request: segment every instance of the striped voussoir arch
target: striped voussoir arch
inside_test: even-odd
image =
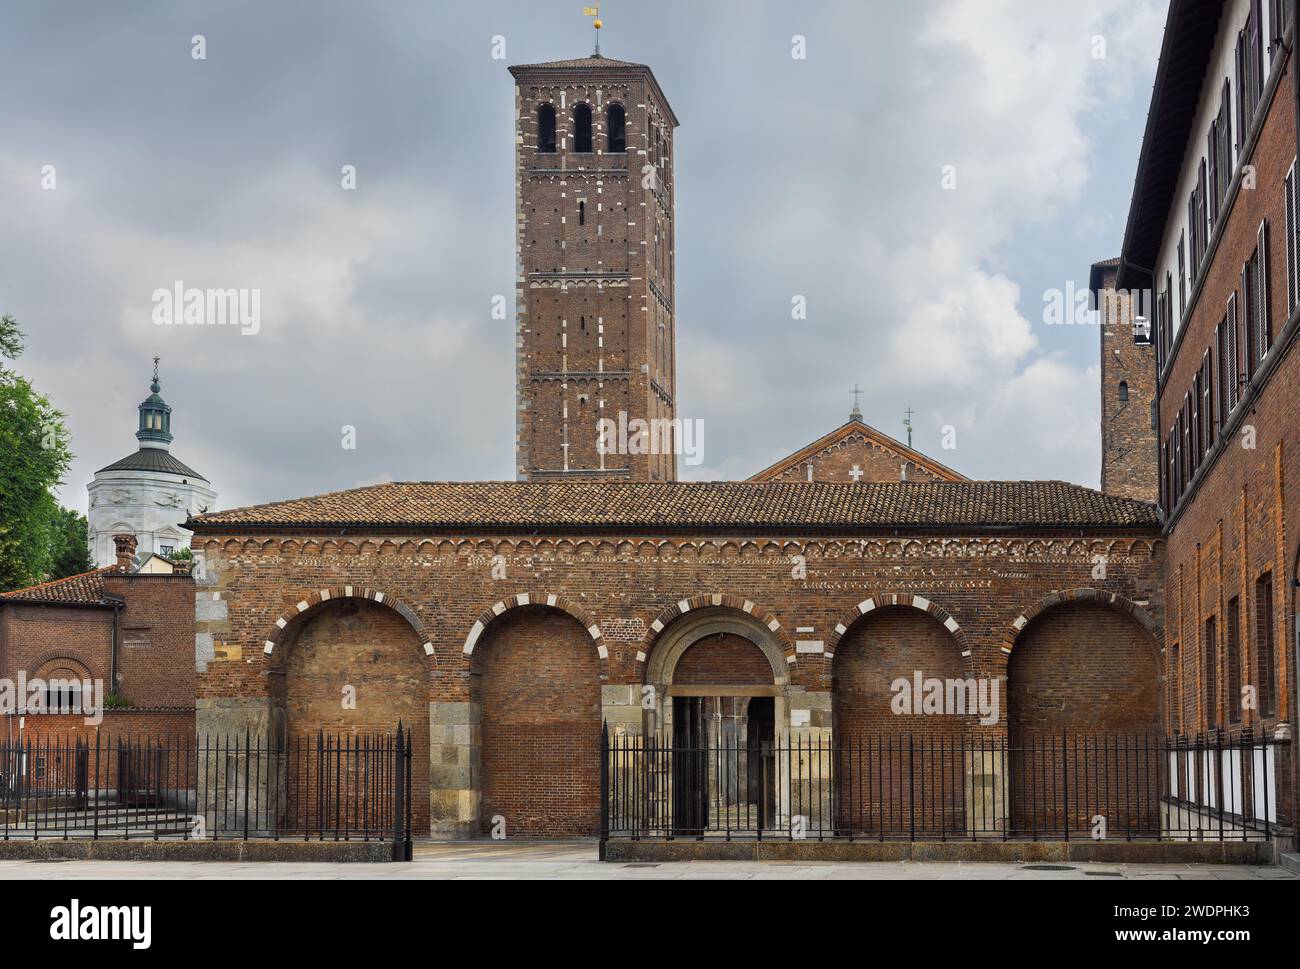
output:
[[[699,609],[715,607],[734,609],[752,616],[767,627],[774,634],[786,656],[787,664],[793,664],[796,660],[796,649],[794,641],[775,616],[767,609],[746,598],[722,593],[709,593],[679,600],[659,613],[649,626],[642,649],[636,653],[636,662],[645,663],[652,643],[672,621],[685,614]]]
[[[894,606],[910,607],[928,613],[944,626],[954,638],[964,661],[969,664],[972,654],[972,647],[964,630],[950,613],[927,598],[919,595],[888,593],[879,593],[871,596],[861,601],[839,619],[829,638],[826,653],[827,659],[833,659],[835,648],[849,628],[860,618],[882,608]]]
[[[1103,606],[1123,615],[1127,615],[1139,623],[1150,636],[1158,648],[1163,652],[1163,646],[1159,625],[1141,605],[1117,593],[1091,588],[1079,588],[1057,592],[1045,597],[1023,612],[1011,623],[1001,650],[1004,656],[1009,657],[1013,651],[1016,642],[1023,631],[1033,619],[1045,611],[1069,602],[1091,603]]]
[[[537,593],[523,592],[499,601],[480,614],[469,631],[463,647],[463,654],[471,657],[477,643],[490,624],[512,609],[533,606],[547,607],[559,610],[571,616],[581,624],[596,647],[599,659],[605,664],[608,659],[608,650],[598,623],[586,612],[570,600],[552,593]]]
[[[303,596],[297,603],[294,611],[279,617],[264,644],[263,653],[271,657],[291,622],[314,607],[331,600],[349,598],[369,600],[396,611],[408,623],[421,639],[423,651],[426,656],[433,656],[434,651],[431,639],[419,618],[411,608],[404,603],[382,591],[366,587],[350,585],[342,585],[315,590]]]

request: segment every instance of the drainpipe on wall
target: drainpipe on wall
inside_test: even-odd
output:
[[[115,602],[113,608],[113,618],[112,639],[110,659],[109,693],[117,694],[118,666],[118,660],[120,625],[119,621],[120,613],[123,603]]]

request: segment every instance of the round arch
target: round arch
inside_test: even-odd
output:
[[[601,666],[601,678],[606,679],[608,675],[608,649],[599,626],[591,616],[570,600],[552,593],[541,593],[523,592],[499,601],[484,611],[477,617],[466,638],[462,652],[467,657],[472,657],[477,644],[486,630],[492,623],[511,610],[523,607],[547,607],[567,613],[580,623],[595,646]]]
[[[277,647],[284,643],[291,624],[308,612],[326,602],[348,598],[368,600],[391,609],[400,615],[416,633],[421,641],[424,656],[436,659],[431,639],[419,617],[406,604],[382,591],[359,586],[344,585],[315,590],[300,599],[293,612],[282,615],[277,619],[263,646],[263,652],[266,657],[275,657]]]
[[[950,613],[927,598],[919,595],[888,593],[880,593],[864,599],[839,618],[827,642],[826,657],[828,661],[833,661],[836,647],[852,625],[861,618],[883,608],[901,606],[919,610],[931,616],[947,629],[957,646],[964,665],[969,666],[971,662],[972,647],[965,631]]]
[[[788,726],[789,710],[789,667],[794,660],[769,624],[753,614],[733,606],[712,604],[682,612],[656,636],[644,665],[643,684],[654,688],[654,708],[644,710],[643,727],[647,735],[671,724],[671,704],[667,702],[672,692],[677,665],[690,647],[709,636],[720,634],[732,634],[746,639],[759,649],[771,667],[773,686],[766,689],[774,697],[773,718],[778,732]]]
[[[711,608],[737,611],[756,620],[766,628],[767,632],[779,645],[786,665],[794,664],[797,655],[794,641],[775,616],[768,610],[750,600],[721,593],[710,593],[683,599],[660,612],[650,624],[645,641],[645,647],[636,654],[636,663],[645,663],[653,645],[669,625],[685,614]],[[786,677],[785,665],[774,674],[780,677]]]
[[[1054,608],[1069,603],[1084,603],[1102,606],[1136,621],[1144,630],[1158,661],[1163,658],[1164,646],[1159,625],[1146,610],[1135,602],[1117,593],[1090,588],[1079,588],[1057,592],[1045,597],[1023,612],[1009,625],[1001,650],[1004,667],[1008,662],[1018,639],[1030,622],[1041,614]]]

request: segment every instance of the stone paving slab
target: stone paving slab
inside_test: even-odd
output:
[[[868,879],[947,880],[1084,880],[1096,882],[1174,880],[1268,880],[1300,882],[1300,876],[1279,868],[1247,865],[1074,863],[1069,871],[1033,871],[1017,863],[971,862],[909,862],[688,861],[641,864],[599,862],[594,842],[530,843],[448,842],[417,844],[414,861],[408,864],[194,861],[82,861],[36,862],[24,860],[0,860],[0,880],[229,879],[414,879],[699,880],[703,879],[820,880]]]

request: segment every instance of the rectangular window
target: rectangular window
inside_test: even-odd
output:
[[[1256,581],[1256,663],[1258,699],[1258,707],[1261,718],[1273,715],[1276,684],[1276,674],[1274,652],[1274,611],[1272,574],[1268,571]]]
[[[1227,619],[1225,649],[1227,692],[1226,700],[1227,720],[1229,724],[1239,724],[1241,719],[1241,679],[1240,656],[1240,600],[1235,596],[1227,604]]]
[[[1209,617],[1205,623],[1203,650],[1203,682],[1205,689],[1205,723],[1208,730],[1216,730],[1220,723],[1218,711],[1218,661],[1216,617]]]

